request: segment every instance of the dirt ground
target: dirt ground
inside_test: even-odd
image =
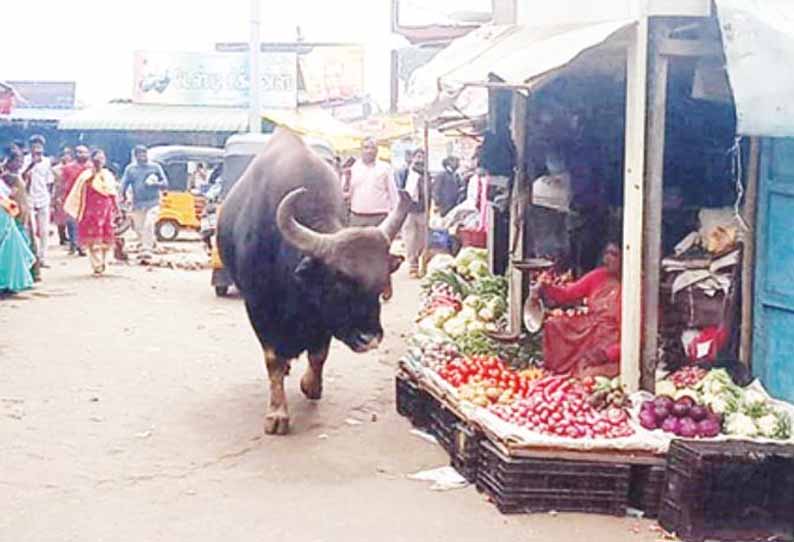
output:
[[[53,246],[52,268],[44,271],[44,282],[25,295],[0,301],[0,519],[0,541],[193,541],[238,540],[345,541],[487,541],[572,540],[657,541],[652,522],[623,518],[562,514],[503,516],[472,487],[444,492],[431,491],[427,484],[406,479],[407,474],[447,464],[443,450],[411,434],[409,424],[394,410],[394,371],[416,308],[419,285],[400,270],[395,283],[395,298],[384,306],[383,318],[387,336],[379,351],[359,356],[335,342],[326,369],[324,399],[317,404],[305,400],[297,386],[305,361],[296,362],[288,382],[292,433],[286,437],[267,437],[262,434],[267,391],[263,358],[239,299],[217,299],[209,283],[209,271],[189,271],[112,265],[109,276],[99,279],[89,276],[89,263]],[[179,243],[199,252],[198,243]]]

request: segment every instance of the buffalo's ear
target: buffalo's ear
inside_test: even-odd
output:
[[[405,257],[400,255],[388,254],[389,262],[389,270],[391,274],[397,271],[402,263],[405,261]]]
[[[323,269],[323,265],[319,260],[305,255],[301,260],[295,269],[295,275],[299,282],[303,284],[316,284],[320,282],[322,278]]]

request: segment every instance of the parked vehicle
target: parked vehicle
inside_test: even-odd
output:
[[[223,149],[211,147],[191,146],[157,146],[148,150],[149,158],[163,167],[169,179],[169,189],[161,196],[159,217],[154,229],[159,241],[174,241],[182,229],[200,231],[200,218],[206,203],[206,199],[201,190],[190,185],[190,176],[199,163],[204,163],[209,171],[219,166],[223,159]]]

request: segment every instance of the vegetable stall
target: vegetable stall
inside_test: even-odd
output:
[[[627,507],[642,509],[649,518],[659,515],[667,453],[675,439],[724,444],[747,442],[794,445],[791,429],[794,406],[771,398],[757,381],[744,388],[736,384],[727,370],[688,366],[660,376],[655,394],[643,391],[627,394],[618,378],[596,377],[573,378],[565,374],[553,374],[544,367],[540,333],[511,336],[507,332],[507,279],[488,272],[486,250],[466,247],[455,257],[440,254],[431,260],[423,283],[420,308],[407,354],[401,359],[397,383],[397,409],[415,424],[434,434],[449,453],[452,464],[505,512],[557,510],[625,514]],[[581,484],[597,466],[611,473],[591,483]],[[570,280],[544,272],[533,275],[533,282]],[[493,477],[506,469],[515,469],[516,476],[496,484]],[[578,318],[578,312],[564,312],[546,318]]]

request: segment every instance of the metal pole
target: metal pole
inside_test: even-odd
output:
[[[431,212],[431,189],[429,169],[430,162],[429,157],[429,121],[425,120],[423,132],[423,148],[425,156],[425,165],[422,179],[424,195],[425,199],[424,203],[425,207],[425,217],[426,217],[423,234],[425,238],[426,247],[420,258],[420,275],[423,276],[425,274],[428,263],[426,257],[428,253],[429,233],[429,223]]]
[[[253,133],[261,133],[261,106],[260,102],[261,96],[260,86],[261,82],[259,61],[260,61],[260,0],[250,0],[250,26],[249,63],[250,86],[249,119],[249,131]]]

